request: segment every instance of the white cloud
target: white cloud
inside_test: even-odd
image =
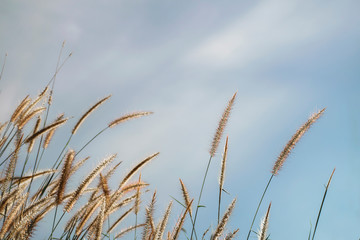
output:
[[[267,57],[272,54],[278,56],[285,53],[289,50],[296,50],[304,44],[310,43],[325,37],[340,25],[343,20],[336,17],[338,6],[334,4],[325,6],[322,4],[311,3],[305,4],[301,1],[268,0],[260,3],[253,8],[247,15],[243,16],[229,25],[224,29],[215,33],[206,39],[193,49],[190,52],[185,58],[185,62],[190,64],[220,67],[231,66],[235,64],[238,66],[248,64],[263,57]]]

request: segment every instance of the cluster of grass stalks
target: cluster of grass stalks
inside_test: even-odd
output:
[[[48,239],[107,239],[130,238],[147,240],[170,239],[235,239],[240,229],[227,230],[226,226],[235,206],[236,197],[222,213],[222,195],[225,178],[228,144],[228,138],[226,138],[219,175],[217,221],[217,226],[212,230],[208,229],[203,233],[197,232],[196,224],[202,205],[201,200],[211,162],[217,151],[233,105],[236,98],[236,93],[231,97],[223,113],[215,133],[209,152],[209,159],[197,200],[190,196],[185,185],[180,178],[180,184],[183,200],[175,200],[183,206],[183,212],[179,214],[178,220],[174,226],[169,226],[168,221],[172,207],[172,201],[167,207],[161,218],[156,221],[154,214],[157,192],[153,193],[149,206],[142,206],[141,197],[148,185],[138,174],[143,167],[157,157],[159,153],[155,153],[143,159],[119,180],[117,188],[111,189],[108,183],[120,164],[114,153],[98,163],[78,185],[75,189],[69,189],[68,184],[89,158],[78,159],[79,154],[96,138],[105,131],[127,121],[148,115],[153,112],[135,112],[124,115],[108,123],[107,125],[85,144],[77,149],[69,149],[69,144],[84,121],[112,96],[107,96],[90,106],[78,119],[64,145],[59,147],[59,152],[48,169],[39,169],[44,154],[51,142],[53,135],[68,123],[69,118],[62,114],[52,121],[48,121],[56,75],[68,58],[60,63],[62,47],[54,76],[44,89],[35,97],[25,96],[5,122],[0,124],[0,165],[2,169],[0,181],[0,239],[29,239],[35,234],[36,228],[47,214],[53,220],[48,229]],[[271,202],[257,232],[252,231],[261,204],[272,179],[278,174],[291,151],[303,135],[326,110],[323,109],[313,115],[299,128],[286,145],[276,161],[249,228],[247,239],[254,233],[261,240],[268,239],[268,231]],[[119,224],[126,220],[130,213],[134,213],[136,217],[135,224],[124,229],[118,229]],[[309,238],[314,239],[320,215],[333,172],[327,184],[314,230],[309,234]],[[183,227],[186,220],[191,221],[191,229],[184,231]],[[145,214],[143,222],[137,221],[143,207]],[[61,236],[55,236],[55,229],[63,227]],[[23,162],[18,158],[25,156]],[[68,220],[64,222],[65,214]],[[21,161],[22,165],[16,164]]]

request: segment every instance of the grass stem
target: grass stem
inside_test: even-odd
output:
[[[209,168],[212,158],[212,156],[210,156],[205,173],[203,180],[202,185],[199,196],[198,201],[196,208],[195,216],[194,217],[194,221],[193,225],[190,239],[192,240],[192,238],[194,233],[194,231],[196,236],[196,231],[195,226],[196,228],[196,223],[198,211],[200,205],[202,194],[204,187],[205,183]]]
[[[271,182],[274,176],[273,174],[272,174],[269,180],[263,193],[258,205],[252,221],[247,237],[247,240],[248,240],[252,231],[252,228],[253,226],[258,212],[264,197]]]
[[[314,240],[315,235],[317,228],[320,217],[322,211],[323,205],[325,201],[328,189],[332,178],[335,171],[335,167],[334,170],[333,170],[331,175],[325,188],[325,190],[322,200],[320,208],[318,214],[316,222],[313,233],[312,240]]]

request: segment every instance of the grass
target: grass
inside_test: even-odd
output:
[[[236,203],[236,197],[222,214],[222,195],[225,178],[228,143],[228,136],[225,144],[219,177],[218,194],[217,225],[214,229],[199,234],[196,225],[202,206],[202,196],[211,162],[218,148],[236,98],[237,92],[230,99],[221,117],[210,147],[207,165],[196,201],[190,196],[184,183],[180,179],[180,184],[183,200],[173,199],[183,207],[182,213],[172,213],[172,201],[159,219],[155,219],[154,213],[156,202],[156,193],[153,193],[149,206],[143,206],[143,194],[149,184],[139,174],[142,168],[153,161],[159,154],[158,152],[144,158],[122,177],[116,176],[118,180],[118,187],[113,189],[107,184],[121,163],[114,154],[99,162],[73,190],[69,189],[69,182],[74,183],[74,178],[88,158],[78,159],[79,153],[85,150],[88,145],[107,130],[134,119],[150,115],[153,112],[133,112],[112,120],[82,146],[70,150],[69,145],[84,121],[89,117],[111,97],[111,95],[105,97],[90,106],[78,119],[64,145],[57,145],[59,152],[54,162],[49,162],[49,168],[44,170],[38,169],[48,146],[52,143],[52,137],[70,120],[63,113],[52,122],[47,121],[51,108],[56,76],[71,54],[61,63],[62,47],[59,56],[55,74],[41,93],[34,97],[26,96],[8,117],[8,121],[0,124],[0,162],[2,170],[0,181],[0,239],[32,239],[39,224],[48,215],[52,217],[51,228],[48,228],[48,239],[143,239],[236,239],[239,229],[228,230],[226,227]],[[326,109],[323,109],[313,115],[299,128],[286,145],[275,162],[269,179],[259,201],[247,233],[247,240],[254,235],[259,239],[269,239],[270,204],[257,234],[253,229],[262,202],[271,182],[278,174],[295,145],[308,130],[323,114]],[[311,240],[315,238],[316,231],[334,170],[326,186]],[[136,217],[133,226],[118,228],[123,224],[132,212]],[[178,219],[174,225],[170,225],[168,220],[171,213],[177,215]],[[22,165],[18,165],[20,153],[27,153]],[[57,228],[63,228],[61,236],[54,236]],[[191,229],[184,229],[185,220],[190,221]],[[144,210],[145,216],[139,218],[140,209]],[[0,80],[4,70],[5,62],[1,71]],[[20,177],[14,174],[21,171]],[[93,184],[97,178],[98,184]],[[63,219],[67,215],[68,221]]]

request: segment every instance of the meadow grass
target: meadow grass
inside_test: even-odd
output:
[[[138,239],[149,240],[172,239],[236,239],[239,229],[228,230],[226,226],[235,207],[236,197],[222,214],[222,195],[225,178],[228,143],[228,137],[226,138],[219,177],[218,193],[217,226],[212,232],[209,227],[204,233],[197,232],[196,224],[203,205],[201,200],[212,158],[216,153],[238,93],[231,97],[221,117],[209,150],[209,157],[196,202],[189,194],[187,188],[180,178],[180,184],[183,200],[173,199],[183,207],[182,213],[175,213],[179,218],[173,227],[169,225],[168,220],[172,210],[173,201],[169,203],[160,219],[155,219],[156,192],[154,192],[148,206],[142,206],[142,195],[149,184],[143,181],[143,177],[134,178],[144,167],[160,154],[157,152],[141,160],[129,171],[121,177],[117,188],[113,189],[107,184],[120,163],[114,153],[98,163],[77,186],[73,191],[68,186],[75,174],[82,170],[82,165],[90,158],[78,159],[78,154],[86,149],[89,144],[105,131],[130,120],[153,114],[148,111],[135,112],[123,115],[111,121],[82,146],[70,150],[69,145],[84,121],[89,117],[111,97],[111,94],[92,104],[78,119],[64,145],[58,147],[60,152],[48,169],[39,170],[40,163],[54,135],[68,122],[69,118],[64,114],[59,115],[52,123],[48,121],[57,74],[71,55],[60,62],[64,44],[60,52],[54,76],[40,93],[32,98],[29,94],[21,100],[6,122],[0,124],[0,165],[2,169],[0,181],[0,219],[1,223],[0,239],[30,239],[34,236],[36,228],[46,215],[51,215],[52,222],[47,235],[49,239]],[[286,145],[275,162],[268,181],[259,202],[247,233],[247,240],[254,233],[259,240],[268,239],[271,202],[261,223],[259,232],[254,232],[253,229],[261,204],[273,178],[278,174],[292,150],[304,134],[323,114],[325,108],[310,117],[295,133]],[[309,238],[314,239],[323,206],[334,170],[326,186],[314,230],[310,230]],[[131,212],[136,215],[134,225],[119,229],[119,225],[127,219]],[[145,211],[144,222],[137,222],[140,209]],[[22,165],[18,165],[20,152],[27,153]],[[190,221],[191,229],[184,230],[184,224],[186,220]],[[57,228],[63,228],[61,236],[54,236]],[[16,169],[21,169],[21,176],[16,176]],[[0,81],[4,70],[5,62],[1,70]],[[63,220],[65,215],[69,215],[67,222]],[[93,183],[98,178],[98,185]],[[31,171],[25,174],[30,167]]]

